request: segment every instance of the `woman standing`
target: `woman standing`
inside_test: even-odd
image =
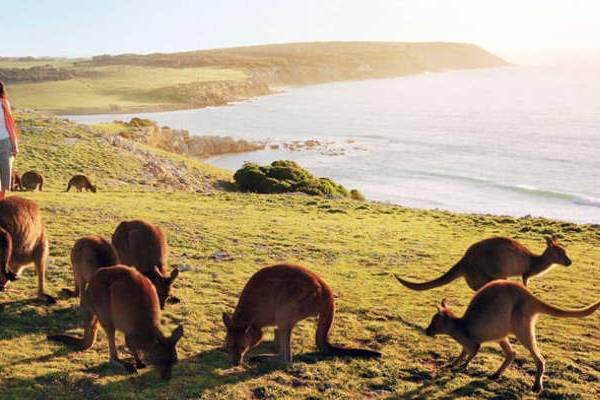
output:
[[[11,188],[12,166],[14,158],[19,154],[18,143],[18,131],[11,110],[7,92],[4,84],[0,80],[0,106],[1,110],[0,115],[0,200],[4,200],[7,191]]]

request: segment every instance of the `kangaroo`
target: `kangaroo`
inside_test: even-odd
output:
[[[13,169],[11,179],[11,191],[23,191],[23,187],[21,177],[16,169]]]
[[[111,267],[101,268],[95,273],[82,293],[81,309],[85,333],[82,339],[66,335],[47,335],[48,340],[61,342],[80,350],[86,350],[92,347],[96,338],[99,323],[107,335],[111,363],[123,367],[131,373],[145,367],[140,354],[141,352],[150,364],[158,367],[161,377],[166,380],[171,379],[172,367],[177,361],[176,345],[183,335],[183,326],[178,326],[168,338],[161,332],[160,313],[157,293],[149,280],[134,269],[126,266],[119,265]],[[136,365],[119,359],[115,342],[115,329],[125,334],[126,345],[133,355]]]
[[[572,310],[564,310],[548,304],[532,295],[527,288],[520,283],[506,280],[497,280],[487,284],[475,294],[462,318],[457,317],[447,306],[445,300],[442,301],[440,310],[435,314],[425,332],[429,336],[434,336],[440,334],[447,334],[461,344],[463,348],[458,358],[454,361],[453,365],[457,365],[462,362],[460,367],[465,368],[478,352],[481,342],[496,341],[500,344],[505,356],[505,360],[496,372],[490,376],[496,380],[513,361],[515,354],[507,338],[508,334],[514,334],[524,347],[528,349],[534,359],[537,370],[534,384],[532,389],[537,392],[541,391],[545,362],[537,346],[535,331],[535,322],[538,314],[545,314],[557,317],[571,317],[578,318],[590,315],[600,308],[600,301],[584,309]]]
[[[252,276],[243,289],[239,302],[232,316],[226,313],[222,316],[227,332],[225,343],[233,365],[243,365],[245,354],[262,340],[262,327],[277,326],[276,336],[279,343],[279,358],[287,364],[292,361],[291,334],[293,327],[300,321],[312,316],[319,316],[316,338],[316,344],[321,352],[330,355],[372,358],[382,356],[378,352],[367,350],[342,348],[330,344],[328,337],[334,319],[335,311],[334,297],[330,288],[319,276],[305,268],[297,265],[280,264],[261,269]]]
[[[39,172],[35,171],[28,171],[22,175],[21,180],[23,187],[28,191],[33,191],[38,188],[42,192],[44,180],[43,177]]]
[[[567,255],[565,249],[558,243],[557,239],[549,237],[545,238],[547,246],[544,252],[540,255],[536,255],[531,252],[523,245],[513,239],[502,237],[495,237],[480,241],[470,246],[461,260],[442,276],[434,280],[423,283],[416,283],[405,280],[394,274],[397,280],[403,285],[413,290],[427,290],[448,284],[463,275],[469,287],[474,290],[478,290],[488,282],[498,279],[505,279],[511,276],[522,276],[523,284],[527,287],[529,278],[540,274],[548,270],[554,263],[566,266],[571,265],[571,261]]]
[[[118,259],[116,254],[110,243],[100,236],[89,236],[78,239],[75,243],[71,253],[71,260],[75,283],[75,287],[73,291],[63,288],[63,292],[75,297],[79,296],[96,271],[100,268],[113,266],[118,264]]]
[[[96,193],[97,191],[97,187],[91,183],[91,182],[86,176],[82,175],[74,175],[70,180],[67,187],[66,192],[70,191],[71,187],[75,187],[79,193],[84,189],[91,192]]]
[[[38,279],[37,296],[51,305],[56,302],[55,298],[45,293],[45,275],[47,267],[48,249],[48,244],[39,209],[35,202],[18,196],[12,196],[0,201],[0,291],[4,290],[10,282],[16,280],[24,268],[30,263],[34,263]]]
[[[173,269],[169,275],[166,270],[167,246],[164,234],[159,227],[141,220],[122,221],[116,229],[112,237],[112,244],[117,253],[120,263],[134,267],[152,281],[158,293],[161,308],[163,310],[168,297],[170,303],[178,303],[179,299],[172,296],[172,286],[179,273],[178,269]]]

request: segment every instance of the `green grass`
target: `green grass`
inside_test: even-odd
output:
[[[426,279],[440,274],[456,261],[471,242],[493,235],[512,235],[536,251],[543,250],[543,234],[558,234],[575,263],[570,269],[559,267],[531,283],[532,291],[551,303],[567,307],[580,307],[598,299],[600,248],[598,231],[589,227],[542,220],[522,220],[462,215],[348,201],[335,201],[302,196],[221,193],[200,195],[179,193],[101,193],[95,194],[36,193],[26,195],[41,204],[51,243],[51,265],[57,267],[48,274],[48,290],[54,294],[73,284],[68,258],[73,241],[86,234],[99,234],[109,237],[121,219],[144,218],[160,225],[168,233],[171,266],[192,265],[196,270],[181,274],[175,289],[183,303],[169,306],[163,314],[163,323],[169,331],[182,322],[187,332],[179,347],[179,360],[171,383],[163,383],[152,367],[132,377],[107,364],[108,350],[103,332],[93,349],[80,354],[45,341],[44,334],[66,331],[79,334],[76,300],[63,300],[51,308],[31,300],[35,292],[35,278],[29,273],[12,286],[13,291],[0,294],[4,309],[0,314],[0,378],[4,384],[0,398],[228,398],[355,398],[359,397],[426,398],[530,398],[529,392],[534,364],[525,350],[517,344],[517,361],[497,383],[486,378],[502,361],[497,345],[486,345],[466,372],[448,372],[441,365],[457,355],[459,348],[450,338],[426,338],[420,330],[427,324],[440,298],[447,297],[455,309],[462,313],[472,293],[461,279],[444,288],[422,293],[412,292],[400,286],[390,275],[393,270],[414,279]],[[225,335],[220,312],[232,309],[245,282],[259,267],[281,261],[299,262],[321,275],[336,291],[338,312],[332,338],[336,343],[373,348],[384,352],[381,360],[320,359],[314,356],[314,321],[304,321],[294,330],[293,345],[296,360],[291,366],[255,365],[247,371],[229,369],[226,355],[219,350]],[[598,328],[599,314],[586,319],[568,320],[541,317],[537,325],[541,349],[547,360],[546,389],[541,398],[588,399],[598,398],[600,335]],[[233,261],[217,262],[209,258],[216,250],[225,250],[233,256]]]
[[[442,367],[461,350],[450,337],[428,338],[422,332],[443,296],[461,314],[473,294],[462,279],[429,292],[413,292],[402,287],[389,275],[394,271],[416,281],[435,277],[449,269],[471,243],[496,234],[517,238],[535,252],[543,251],[545,235],[557,234],[574,262],[570,268],[558,267],[529,284],[534,293],[550,303],[566,307],[580,307],[599,300],[600,230],[596,227],[539,219],[517,219],[409,209],[397,206],[296,195],[261,195],[223,192],[189,193],[171,191],[144,191],[134,183],[124,186],[106,184],[105,178],[124,179],[141,173],[139,161],[128,152],[118,154],[97,140],[107,133],[87,129],[49,117],[20,113],[18,122],[23,132],[23,153],[18,161],[20,169],[35,168],[45,174],[47,191],[23,194],[40,204],[50,243],[50,270],[47,277],[48,291],[54,295],[73,284],[68,254],[76,239],[93,233],[109,238],[120,220],[142,218],[160,225],[168,236],[170,266],[192,265],[193,270],[181,273],[174,290],[183,303],[168,306],[161,316],[166,331],[182,322],[186,332],[178,347],[179,359],[172,382],[164,383],[152,367],[132,376],[109,364],[106,337],[102,331],[94,348],[80,354],[45,339],[46,334],[66,332],[81,334],[76,299],[63,299],[51,307],[36,301],[34,272],[28,271],[0,295],[0,399],[248,399],[383,398],[506,399],[537,398],[528,391],[533,381],[534,362],[523,347],[516,344],[517,360],[498,382],[486,379],[503,361],[497,344],[485,345],[466,372],[452,372]],[[230,368],[226,354],[221,351],[225,332],[220,313],[232,310],[247,279],[262,266],[284,261],[301,263],[322,276],[336,292],[338,310],[332,334],[333,343],[372,348],[384,353],[380,360],[324,359],[314,355],[314,319],[301,322],[293,332],[294,363],[289,366],[256,363],[246,370]],[[547,361],[546,388],[540,399],[598,399],[600,384],[600,312],[585,319],[559,319],[541,316],[537,326],[541,350]],[[81,169],[103,183],[98,193],[63,193],[68,175]],[[175,157],[177,162],[193,165],[212,180],[231,177],[225,172],[161,151],[160,157]],[[210,257],[218,250],[227,251],[234,259],[220,262]],[[253,353],[272,352],[268,342]]]
[[[215,68],[166,68],[116,65],[116,66],[85,67],[77,66],[77,71],[92,74],[88,77],[82,77],[65,80],[34,83],[18,83],[10,84],[9,89],[15,107],[62,113],[97,112],[132,111],[150,106],[173,106],[162,101],[162,97],[151,92],[159,88],[202,82],[246,80],[246,76],[243,72],[231,69]]]

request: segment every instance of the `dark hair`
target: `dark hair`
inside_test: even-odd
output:
[[[0,98],[3,98],[7,96],[7,94],[4,83],[1,80],[0,83]]]

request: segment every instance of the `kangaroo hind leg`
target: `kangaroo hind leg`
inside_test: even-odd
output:
[[[521,342],[523,346],[529,350],[534,360],[536,367],[536,373],[534,383],[532,390],[536,392],[539,392],[543,390],[543,377],[545,366],[545,361],[540,352],[537,345],[537,341],[535,335],[535,327],[532,320],[524,324],[518,328],[515,332],[517,339]]]

